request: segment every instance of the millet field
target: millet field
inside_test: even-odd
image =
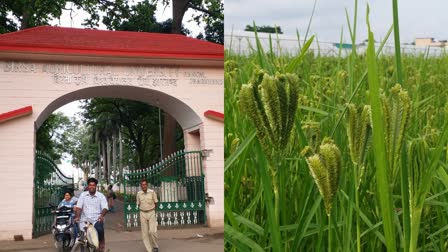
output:
[[[393,30],[398,31],[398,22],[396,18],[386,39],[374,44],[374,33],[369,29],[369,42],[366,52],[358,53],[355,46],[349,56],[323,56],[308,47],[317,39],[311,36],[305,43],[299,44],[300,52],[296,55],[274,54],[272,48],[277,46],[273,37],[270,49],[263,49],[259,43],[253,45],[252,53],[247,55],[235,55],[231,49],[226,51],[225,74],[225,251],[448,251],[448,166],[447,157],[448,123],[447,116],[448,54],[430,55],[423,53],[401,55],[399,41],[395,38],[396,53],[392,55],[381,54],[382,46],[393,41]]]

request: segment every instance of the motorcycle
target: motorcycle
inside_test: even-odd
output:
[[[61,207],[51,211],[55,214],[55,220],[54,224],[52,228],[52,233],[55,241],[55,245],[59,252],[63,252],[68,251],[72,248],[75,243],[76,239],[74,229],[75,228],[72,219],[72,214],[75,210],[73,208],[65,206]],[[49,205],[53,207],[53,205]]]

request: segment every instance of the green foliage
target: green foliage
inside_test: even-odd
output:
[[[281,27],[263,26],[256,26],[246,25],[245,30],[246,31],[248,31],[253,32],[255,29],[257,32],[266,33],[274,33],[283,34]]]
[[[45,153],[49,155],[53,160],[57,160],[61,158],[66,149],[66,147],[70,145],[69,137],[70,133],[73,129],[73,122],[69,121],[71,120],[63,114],[59,112],[60,113],[54,113],[49,116],[39,128],[36,133],[36,149]]]
[[[67,153],[67,150],[71,144],[70,136],[74,129],[73,126],[73,122],[66,116],[59,112],[60,113],[54,113],[49,116],[39,128],[36,133],[36,150],[44,153],[54,162],[60,161],[58,160],[62,158],[63,153]],[[38,181],[42,181],[50,175],[54,170],[49,166],[36,166],[36,171],[35,176]]]
[[[141,102],[120,99],[102,98],[95,98],[85,102],[83,106],[84,111],[83,115],[85,124],[90,125],[93,139],[97,142],[106,140],[117,134],[120,129],[122,129],[123,137],[123,142],[130,151],[132,160],[132,166],[138,169],[145,168],[154,163],[160,160],[159,123],[159,113],[158,108]],[[181,150],[183,148],[183,133],[178,125],[177,132],[178,132],[176,141]]]
[[[63,8],[65,8],[66,3],[71,2],[75,3],[75,1],[59,0],[42,0],[38,1],[32,0],[5,0],[0,2],[0,33],[5,33],[42,25],[48,25],[49,21],[50,21],[61,16]]]
[[[91,18],[86,20],[84,24],[90,27],[97,27],[100,21],[110,30],[112,30],[146,32],[171,33],[172,27],[172,18],[161,22],[157,22],[155,15],[157,4],[156,2],[152,2],[145,0],[147,1],[141,1],[134,5],[129,5],[128,1],[119,1],[113,4],[106,2],[104,4],[99,3],[91,9]],[[182,28],[182,34],[188,35],[190,32],[187,28]],[[104,16],[99,16],[95,14],[99,10],[107,14]]]
[[[264,250],[301,251],[328,251],[328,244],[335,251],[386,251],[387,248],[408,251],[414,246],[412,251],[447,251],[448,218],[446,212],[448,197],[448,180],[446,160],[446,150],[448,135],[446,126],[448,94],[446,87],[448,80],[447,55],[405,54],[402,59],[403,82],[397,88],[395,57],[381,52],[385,39],[379,47],[370,46],[368,55],[358,52],[348,57],[321,56],[318,51],[294,54],[271,55],[258,46],[248,55],[238,55],[226,50],[225,73],[225,175],[225,224],[230,226],[238,237],[246,237],[245,242],[236,242],[234,237],[225,236],[225,250],[233,252],[254,242],[260,245]],[[275,174],[267,170],[268,157],[257,130],[265,123],[253,123],[252,115],[247,113],[247,106],[242,106],[240,96],[244,85],[257,83],[259,88],[264,79],[261,71],[272,77],[277,72],[294,74],[300,77],[298,109],[295,115],[294,127]],[[319,155],[320,139],[329,134],[340,151],[344,171],[340,177],[336,195],[332,200],[331,221],[327,220],[327,208],[308,166],[307,159],[298,155],[306,145],[312,146],[310,156],[319,156],[312,161],[321,166],[323,160]],[[429,148],[427,154],[413,154],[413,142],[426,141]],[[400,179],[392,179],[388,156],[394,156],[397,174],[401,174]],[[376,106],[370,106],[371,114],[375,109],[375,122],[369,118],[365,104],[369,104],[374,95]],[[368,142],[369,131],[373,131],[371,148],[365,147]],[[363,181],[359,183],[361,164],[365,166]],[[274,240],[273,234],[280,232],[280,246]],[[285,67],[300,57],[300,62],[289,69]],[[383,207],[381,201],[390,202],[388,207]],[[386,131],[386,120],[391,124],[387,128],[396,130]],[[382,125],[383,133],[374,133]],[[421,207],[410,210],[410,206],[417,206],[416,201]],[[383,103],[387,103],[388,111],[383,109]],[[400,171],[410,172],[404,177]],[[271,152],[277,147],[269,145]],[[383,145],[382,151],[374,150]],[[413,237],[410,245],[410,233]],[[368,41],[373,41],[373,34]]]
[[[392,164],[386,159],[387,155],[386,152],[387,148],[386,144],[385,135],[388,131],[384,129],[383,122],[385,116],[381,110],[380,89],[380,85],[377,62],[374,43],[374,35],[370,28],[369,17],[369,8],[367,5],[367,18],[368,34],[367,65],[368,73],[369,95],[370,104],[372,109],[373,139],[373,144],[374,156],[376,164],[376,173],[378,197],[379,197],[381,213],[384,224],[384,232],[386,239],[387,250],[390,252],[396,251],[396,243],[394,237],[395,233],[394,231],[393,214],[394,214],[391,189],[389,183],[389,177],[387,172],[391,170]]]
[[[81,168],[85,173],[89,173],[89,168],[91,168],[98,165],[98,157],[97,152],[99,143],[92,140],[92,134],[93,134],[91,126],[87,126],[79,122],[76,122],[76,130],[71,134],[70,139],[71,144],[68,152],[72,157],[72,164],[77,167]]]
[[[208,41],[220,44],[224,44],[224,2],[221,0],[203,0],[202,6],[196,5],[197,6],[192,8],[199,11],[203,10],[201,14],[193,18],[199,26],[203,22],[205,25],[205,34],[199,34],[197,38],[200,39],[204,39]],[[198,2],[200,1],[191,1],[191,3]]]
[[[0,1],[0,34],[43,25],[48,25],[50,21],[61,17],[63,10],[69,10],[74,11],[81,9],[87,12],[90,15],[84,21],[83,25],[87,27],[97,28],[101,22],[110,30],[118,30],[148,32],[170,33],[174,30],[173,18],[158,22],[154,16],[158,1],[153,1],[145,0],[134,3],[124,0],[54,0],[43,0],[39,1],[29,0],[22,0],[18,1],[10,0]],[[191,18],[199,25],[205,24],[205,34],[199,34],[198,38],[217,43],[224,44],[224,16],[223,12],[224,4],[222,0],[194,0],[192,1],[186,1],[187,5],[181,12],[182,18],[186,11],[190,8],[200,12]],[[181,33],[187,35],[192,33],[180,23],[179,29]],[[170,1],[161,1],[167,6]]]

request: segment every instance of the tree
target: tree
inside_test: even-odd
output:
[[[58,112],[50,115],[39,128],[36,133],[36,149],[44,152],[49,155],[53,160],[57,160],[62,157],[61,153],[64,153],[65,147],[70,145],[69,135],[73,127],[72,123],[69,118],[62,113]]]
[[[85,11],[90,15],[83,24],[87,27],[95,28],[99,26],[100,20],[109,29],[118,30],[141,31],[186,34],[190,32],[183,27],[182,22],[185,14],[188,9],[193,9],[199,12],[191,18],[199,24],[205,24],[205,34],[199,34],[198,38],[207,40],[213,42],[223,44],[224,40],[224,19],[223,10],[224,8],[222,0],[180,0],[172,1],[173,9],[173,17],[160,23],[156,22],[154,15],[157,5],[157,1],[152,1],[144,0],[131,5],[129,1],[121,0],[19,0],[4,0],[0,2],[0,33],[6,33],[42,25],[48,25],[50,21],[60,17],[63,10],[76,11],[73,9],[81,9]],[[166,6],[170,4],[171,0],[159,0]],[[70,3],[72,4],[70,8],[65,7]]]
[[[224,9],[224,5],[223,1],[205,1],[205,8],[192,8],[196,10],[201,10],[203,13],[193,18],[198,24],[205,23],[206,25],[204,29],[205,31],[205,37],[202,33],[198,35],[198,39],[204,39],[208,41],[220,44],[224,44],[224,15],[223,11]]]
[[[76,129],[71,136],[71,145],[68,151],[72,158],[72,165],[73,165],[82,169],[84,173],[84,180],[86,181],[93,168],[97,165],[97,159],[96,152],[98,144],[92,140],[92,127],[84,125],[77,121]]]
[[[48,154],[53,161],[57,161],[61,158],[66,146],[69,146],[70,142],[70,133],[73,129],[71,120],[61,113],[54,113],[49,116],[39,128],[36,133],[36,150],[42,151],[46,154]],[[36,176],[38,181],[42,181],[50,175],[53,171],[50,167],[46,166],[42,166],[40,170],[36,171]]]
[[[250,25],[246,25],[245,31],[249,31],[252,32],[256,30],[257,32],[266,33],[274,33],[283,34],[281,27],[263,26],[254,26],[256,27]]]
[[[160,145],[159,137],[158,112],[158,108],[141,102],[120,99],[98,98],[90,100],[83,105],[84,111],[83,116],[85,119],[85,123],[94,125],[94,130],[101,133],[99,139],[112,140],[112,136],[117,137],[119,131],[112,130],[114,127],[121,128],[123,143],[133,154],[133,161],[134,167],[141,168],[146,168],[160,159],[159,151]],[[183,138],[175,139],[183,143]],[[108,154],[103,154],[103,162],[106,155]]]
[[[60,17],[65,6],[68,1],[64,0],[42,0],[38,1],[34,0],[4,0],[0,2],[0,17],[1,21],[0,26],[0,33],[15,31],[19,29],[23,30],[27,28],[48,24],[50,20]],[[15,18],[19,23],[13,22]],[[7,16],[11,13],[11,17]]]
[[[121,7],[115,6],[110,8],[105,5],[97,7],[103,11],[107,11],[106,15],[102,20],[108,29],[132,31],[153,32],[162,32],[169,33],[171,28],[172,33],[190,34],[188,30],[182,27],[182,18],[188,8],[192,8],[203,13],[193,18],[198,24],[203,20],[207,23],[205,33],[205,39],[223,44],[223,1],[173,1],[173,21],[169,19],[161,23],[157,23],[154,16],[156,8],[155,2],[151,3],[148,1],[142,1],[133,6],[122,5]],[[176,128],[177,122],[169,114],[165,113],[163,115],[164,120],[163,141],[163,158],[177,151],[176,144],[177,139],[176,136]],[[98,24],[100,17],[91,12],[93,19],[85,23],[91,26]],[[165,4],[169,4],[169,1],[164,1]],[[122,11],[128,8],[130,8],[129,11]],[[120,11],[121,15],[115,14]],[[199,37],[204,37],[201,33]]]
[[[173,24],[172,28],[171,33],[180,34],[183,20],[184,16],[188,9],[192,9],[198,11],[200,14],[192,17],[198,24],[202,23],[206,23],[205,32],[205,37],[201,33],[198,38],[204,38],[209,41],[221,44],[225,43],[224,42],[224,13],[223,0],[171,0],[173,8],[172,7]],[[162,0],[166,7],[171,1],[168,0]]]
[[[131,6],[127,5],[127,2],[120,6],[115,5],[109,8],[105,5],[96,7],[89,10],[91,17],[85,20],[85,25],[92,28],[97,27],[100,21],[110,30],[145,32],[171,33],[172,25],[172,18],[161,22],[157,22],[155,15],[157,4],[146,0]],[[189,30],[182,27],[180,32],[185,35],[191,34]],[[105,16],[100,16],[96,14],[97,9],[107,12]]]

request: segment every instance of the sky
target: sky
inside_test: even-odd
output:
[[[243,31],[247,24],[253,25],[253,20],[258,25],[280,26],[284,34],[296,38],[296,28],[302,36],[304,36],[313,10],[314,0],[281,0],[277,1],[257,0],[225,0],[225,34],[230,35],[233,27],[233,34]],[[398,2],[400,39],[402,43],[409,43],[414,42],[415,38],[432,37],[436,40],[448,40],[448,29],[445,29],[448,19],[446,12],[448,8],[448,0],[403,0]],[[310,28],[310,34],[316,35],[319,41],[332,42],[339,42],[343,30],[345,43],[350,41],[349,31],[345,12],[346,8],[353,26],[355,0],[318,0]],[[377,41],[384,38],[393,22],[392,13],[392,0],[380,0],[372,1],[358,0],[357,44],[367,38],[366,13],[366,7],[368,2],[370,7],[370,19],[371,27]]]

